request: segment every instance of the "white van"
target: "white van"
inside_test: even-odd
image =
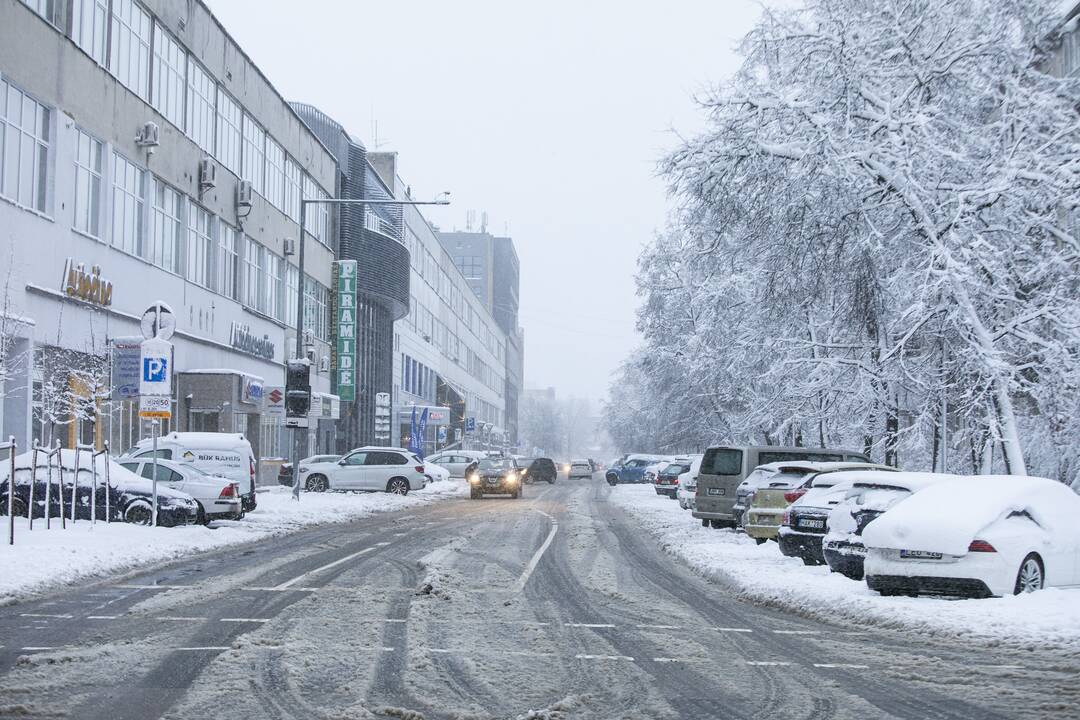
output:
[[[209,474],[224,477],[239,484],[244,512],[256,508],[256,463],[251,445],[242,434],[202,432],[172,432],[158,439],[158,457],[180,462],[190,462],[197,468]],[[147,437],[125,452],[124,456],[141,458],[153,456],[153,440]]]

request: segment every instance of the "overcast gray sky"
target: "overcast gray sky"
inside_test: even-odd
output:
[[[453,205],[425,211],[429,219],[445,229],[464,229],[467,211],[488,212],[490,231],[513,235],[521,263],[521,320],[526,336],[525,374],[528,387],[555,386],[561,395],[598,398],[605,396],[611,372],[636,344],[634,272],[639,249],[664,222],[667,204],[664,182],[655,175],[655,161],[677,141],[670,129],[692,134],[702,124],[692,96],[737,68],[734,46],[760,12],[751,0],[636,2],[560,0],[528,4],[503,0],[442,2],[355,2],[343,0],[208,0],[212,11],[286,98],[313,103],[374,148],[373,119],[377,121],[379,149],[398,151],[400,171],[418,198],[450,189]]]

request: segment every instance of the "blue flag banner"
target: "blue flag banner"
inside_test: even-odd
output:
[[[422,412],[419,423],[416,441],[416,448],[414,451],[422,461],[424,457],[423,449],[427,423],[428,421],[428,409],[426,406]]]
[[[408,448],[410,452],[417,453],[419,452],[417,417],[415,405],[412,409]]]

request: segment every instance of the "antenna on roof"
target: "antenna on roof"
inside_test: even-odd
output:
[[[485,234],[487,230],[488,220],[488,213],[484,210],[481,215],[481,219],[480,232]]]

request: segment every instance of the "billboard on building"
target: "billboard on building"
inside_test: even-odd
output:
[[[333,354],[334,392],[344,401],[351,401],[355,400],[357,319],[356,296],[356,284],[357,262],[353,260],[334,261],[334,343]]]

